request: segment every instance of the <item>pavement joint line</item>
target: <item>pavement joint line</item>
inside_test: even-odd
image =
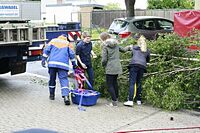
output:
[[[135,120],[120,127],[111,131],[107,132],[108,133],[112,133],[117,132],[121,129],[126,128],[130,126],[134,125],[134,124],[144,120],[153,116],[162,111],[160,108],[159,110],[152,113],[137,120]]]

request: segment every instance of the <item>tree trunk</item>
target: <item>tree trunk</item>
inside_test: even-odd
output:
[[[135,1],[137,0],[125,0],[126,9],[127,13],[127,17],[134,17],[135,15],[134,9]]]

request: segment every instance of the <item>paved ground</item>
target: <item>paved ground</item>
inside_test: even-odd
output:
[[[143,130],[147,129],[162,128],[179,128],[192,127],[196,126],[200,127],[200,113],[198,112],[187,111],[169,112],[164,111],[160,109],[154,108],[146,105],[130,107],[124,107],[121,103],[118,108],[106,106],[107,101],[104,99],[99,99],[97,105],[90,107],[85,107],[86,111],[82,112],[77,109],[77,105],[65,106],[60,95],[60,91],[61,90],[57,89],[56,100],[51,102],[48,98],[47,82],[47,78],[33,75],[25,73],[16,76],[4,75],[0,75],[0,133],[8,133],[28,129],[37,128],[46,129],[63,133],[108,133],[120,131]],[[200,128],[197,129],[169,131],[156,131],[156,133],[200,133]],[[173,117],[174,119],[172,122],[169,117]]]

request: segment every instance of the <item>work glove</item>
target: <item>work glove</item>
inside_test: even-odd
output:
[[[77,65],[73,65],[73,68],[74,70],[78,68],[78,66]]]
[[[74,71],[78,66],[75,61],[72,62],[73,68]]]
[[[44,58],[42,58],[42,62],[41,63],[42,67],[46,68],[46,59]]]
[[[91,56],[95,59],[98,57],[96,56],[98,55],[94,54]]]

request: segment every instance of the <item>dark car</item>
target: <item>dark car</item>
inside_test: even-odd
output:
[[[126,18],[118,18],[114,19],[114,20],[110,26],[108,31],[109,33],[119,35],[121,38],[125,38],[130,35],[135,35],[135,33],[140,33],[150,40],[156,39],[158,37],[158,33],[169,33],[173,32],[173,21],[161,17],[149,16],[134,16],[136,17]]]

